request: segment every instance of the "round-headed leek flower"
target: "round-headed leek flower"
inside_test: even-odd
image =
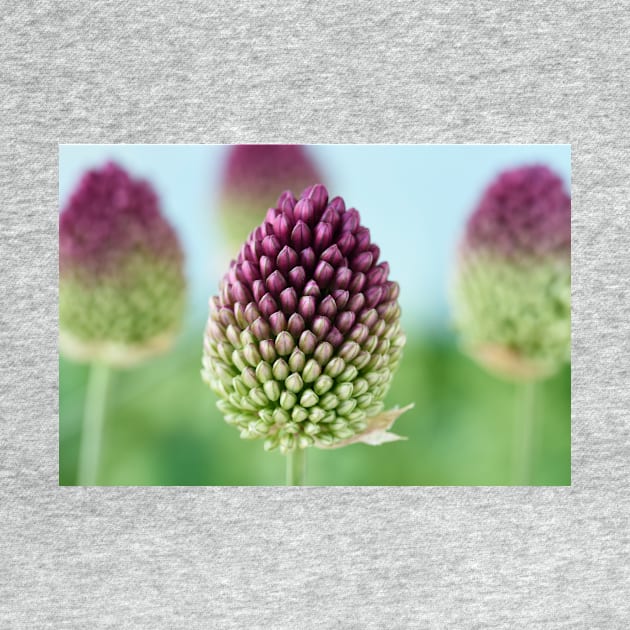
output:
[[[236,253],[251,230],[261,222],[267,209],[275,205],[279,191],[290,189],[298,191],[322,181],[321,177],[306,148],[300,145],[274,145],[252,144],[250,145],[235,145],[230,148],[226,159],[219,197],[218,211],[226,242],[231,257]]]
[[[311,446],[330,448],[361,441],[374,445],[399,438],[387,430],[404,409],[382,413],[383,400],[400,359],[405,339],[400,327],[399,285],[389,280],[389,265],[379,261],[380,249],[372,243],[369,230],[361,225],[357,209],[346,210],[342,197],[331,199],[322,184],[306,188],[298,201],[289,191],[282,194],[274,208],[269,209],[263,223],[251,233],[221,283],[219,295],[211,298],[204,348],[202,377],[220,398],[218,405],[228,423],[237,427],[244,439],[264,438],[267,451],[278,447],[284,453]]]
[[[492,372],[514,380],[532,380],[546,377],[554,373],[562,363],[570,359],[570,294],[571,290],[570,247],[571,201],[560,178],[544,166],[532,166],[504,172],[489,186],[468,222],[459,252],[454,295],[455,318],[465,349],[479,362]]]
[[[99,170],[92,170],[85,174],[60,216],[59,225],[59,306],[60,350],[71,358],[82,361],[96,361],[112,365],[129,365],[169,348],[182,320],[185,298],[182,250],[174,230],[160,213],[158,199],[148,183],[133,179],[117,165],[110,163]]]

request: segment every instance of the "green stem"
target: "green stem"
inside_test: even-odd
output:
[[[306,450],[298,448],[286,455],[286,486],[299,486],[304,485],[305,481],[306,465]]]
[[[101,444],[105,413],[105,408],[109,375],[109,369],[106,365],[95,363],[90,366],[84,409],[84,420],[81,438],[78,469],[78,484],[88,486],[96,485],[98,474]]]
[[[536,417],[535,412],[536,382],[526,382],[517,386],[516,397],[516,411],[515,415],[516,421],[514,429],[514,473],[514,485],[531,485],[532,452],[533,438]]]

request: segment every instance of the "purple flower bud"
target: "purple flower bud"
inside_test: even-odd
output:
[[[246,437],[265,436],[267,449],[280,445],[282,452],[311,445],[329,447],[366,429],[366,417],[379,412],[393,371],[399,362],[404,338],[399,328],[398,285],[388,280],[390,266],[378,260],[380,254],[355,209],[348,210],[339,196],[329,202],[326,189],[320,185],[307,188],[298,200],[284,192],[265,223],[254,231],[225,275],[220,294],[212,301],[204,346],[203,377],[221,399],[221,409]]]
[[[345,309],[350,299],[350,293],[346,290],[339,289],[335,289],[331,294],[335,301],[338,310],[341,311]]]
[[[342,223],[342,219],[341,212],[334,208],[330,206],[324,211],[321,221],[327,223],[331,225],[334,233],[338,231]]]
[[[287,274],[289,270],[294,268],[298,261],[298,256],[294,249],[290,247],[285,245],[279,253],[277,257],[276,261],[278,268],[282,274]]]
[[[282,274],[276,269],[267,277],[266,284],[267,288],[274,296],[278,296],[287,286],[286,280]]]
[[[265,283],[261,280],[255,280],[252,284],[252,291],[254,299],[259,303],[262,299],[262,297],[266,294],[266,290]]]
[[[299,250],[309,247],[311,240],[311,231],[307,224],[303,220],[298,220],[293,229],[291,235],[291,240],[295,248]]]
[[[311,187],[310,187],[304,191],[303,195],[310,200],[311,200],[317,213],[320,214],[326,209],[328,200],[328,193],[325,187],[321,184],[317,184]]]
[[[318,314],[333,320],[337,312],[337,305],[332,295],[327,295],[320,303],[318,309]]]
[[[388,263],[384,262],[372,268],[367,274],[367,279],[368,285],[372,286],[376,285],[380,286],[384,284],[388,276],[390,271]]]
[[[366,278],[365,274],[361,273],[354,273],[351,280],[350,284],[348,288],[352,294],[362,291],[366,284]]]
[[[265,222],[273,224],[275,219],[280,213],[280,211],[276,208],[269,208],[265,216]]]
[[[258,262],[262,254],[262,246],[261,241],[256,239],[252,239],[246,244],[245,249],[247,253],[247,259],[253,262]]]
[[[280,195],[278,199],[277,206],[279,210],[281,210],[282,214],[292,217],[292,212],[294,208],[297,201],[291,192],[292,191],[287,190]]]
[[[354,235],[355,241],[355,249],[357,253],[360,252],[367,251],[371,244],[371,237],[369,229],[364,227],[359,227]]]
[[[265,237],[262,241],[262,247],[264,254],[270,258],[270,259],[274,259],[278,254],[281,248],[280,242],[275,235],[270,235]]]
[[[290,284],[299,292],[303,289],[306,283],[306,272],[302,266],[296,266],[289,272],[288,276]]]
[[[345,311],[340,313],[335,320],[335,325],[339,330],[343,334],[347,333],[353,325],[357,316],[351,311]]]
[[[365,324],[370,330],[379,320],[379,316],[377,311],[373,307],[372,309],[364,311],[360,314],[361,323]]]
[[[310,279],[306,284],[302,293],[307,296],[312,296],[318,299],[321,295],[321,291],[319,285],[314,279]]]
[[[260,317],[260,313],[255,303],[251,301],[245,308],[245,316],[248,322],[252,323]]]
[[[248,288],[244,284],[240,282],[234,282],[231,286],[232,297],[234,301],[240,302],[241,304],[246,305],[252,300],[252,295]]]
[[[320,260],[320,262],[318,263],[314,273],[314,278],[318,284],[321,289],[327,288],[331,281],[334,275],[334,269],[332,265],[324,260]]]
[[[297,293],[295,288],[291,287],[288,287],[281,292],[279,297],[281,306],[284,312],[288,314],[295,312],[298,302]]]
[[[282,311],[278,311],[269,316],[269,323],[275,336],[287,328],[287,321],[286,317]]]
[[[262,315],[263,316],[268,318],[274,313],[278,310],[278,305],[270,293],[266,293],[258,303],[259,309]]]
[[[313,320],[311,325],[311,329],[318,339],[324,339],[327,335],[332,327],[330,319],[326,317],[322,316],[316,316]]]
[[[264,318],[260,317],[251,324],[251,329],[257,339],[261,341],[268,338],[270,335],[271,330],[270,326]]]
[[[244,261],[241,266],[241,270],[243,278],[243,281],[251,286],[253,281],[260,278],[260,273],[259,269],[256,265],[249,261]]]
[[[221,306],[218,313],[218,320],[226,327],[237,324],[232,310],[230,307]]]
[[[355,358],[358,354],[362,348],[356,342],[352,341],[347,341],[342,346],[339,351],[339,355],[344,361],[348,362]]]
[[[287,328],[291,334],[294,339],[299,338],[305,329],[305,322],[302,316],[297,313],[293,313],[290,317],[287,326]]]
[[[346,261],[343,255],[336,244],[333,244],[320,254],[320,259],[329,263],[333,269],[338,268]]]
[[[365,304],[366,308],[370,309],[378,305],[382,298],[383,294],[383,290],[382,286],[372,286],[365,291]]]
[[[299,300],[298,309],[299,312],[306,321],[310,321],[316,312],[317,304],[315,297],[303,295]]]
[[[329,246],[332,240],[334,232],[331,223],[319,222],[315,228],[313,242],[313,247],[316,252],[320,252]]]
[[[335,197],[329,202],[328,208],[335,211],[340,214],[344,212],[346,208],[344,200],[340,197]]]
[[[326,341],[330,344],[335,348],[339,347],[343,342],[344,339],[343,332],[336,327],[331,327],[330,331],[326,337]]]
[[[361,312],[365,304],[365,296],[361,293],[354,293],[347,303],[347,310],[356,313]]]
[[[272,259],[265,255],[263,255],[260,259],[259,267],[262,278],[266,279],[276,268],[276,267]]]
[[[308,247],[300,252],[300,258],[301,264],[305,269],[308,273],[312,272],[317,261],[316,255],[313,249]]]
[[[372,252],[366,251],[361,253],[355,257],[351,261],[351,268],[356,272],[367,272],[372,265],[373,259]]]
[[[274,219],[273,225],[274,235],[278,238],[280,242],[286,242],[292,228],[292,222],[290,218],[284,212]]]
[[[254,235],[255,240],[260,242],[264,239],[267,234],[266,229],[265,229],[267,224],[262,224],[264,225],[260,226],[255,230]]]
[[[353,340],[363,346],[369,335],[369,328],[363,324],[356,324],[352,329],[348,335],[349,339]]]
[[[352,270],[347,267],[343,266],[337,269],[335,273],[335,277],[333,282],[333,286],[337,289],[347,289],[350,285],[353,278],[353,274]]]
[[[317,339],[316,335],[313,331],[309,330],[305,330],[301,335],[299,339],[299,346],[300,350],[306,354],[311,354],[315,349],[317,345]]]
[[[357,242],[355,237],[352,233],[348,232],[343,232],[340,236],[337,242],[337,245],[339,249],[344,256],[348,256],[355,248]]]
[[[360,218],[358,212],[353,208],[342,214],[342,232],[350,232],[354,233],[359,228],[360,224]]]
[[[302,199],[298,201],[294,209],[294,215],[297,222],[301,221],[307,224],[311,224],[315,216],[315,211],[313,203],[308,199]]]

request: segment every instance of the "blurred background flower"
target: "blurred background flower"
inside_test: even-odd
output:
[[[160,213],[157,196],[147,182],[133,179],[121,168],[111,162],[99,169],[91,170],[84,175],[61,214],[59,224],[59,308],[60,350],[71,359],[89,362],[94,361],[111,365],[131,365],[169,348],[179,331],[184,310],[185,288],[183,273],[183,253],[174,230]]]
[[[397,420],[397,431],[410,439],[375,449],[361,445],[345,448],[342,459],[337,452],[318,450],[309,456],[309,484],[509,484],[514,401],[512,386],[494,378],[459,352],[450,312],[449,297],[455,254],[467,220],[487,186],[500,172],[530,164],[542,164],[553,170],[570,190],[570,146],[456,146],[319,145],[306,147],[332,196],[342,193],[347,204],[359,208],[363,225],[369,228],[400,287],[401,324],[408,338],[400,368],[385,401],[386,407],[414,400],[416,407]],[[118,377],[106,427],[102,482],[113,484],[283,484],[283,456],[265,453],[256,442],[241,441],[216,408],[214,399],[199,378],[200,342],[208,312],[208,296],[216,293],[221,272],[212,259],[225,240],[219,218],[221,183],[231,147],[187,145],[133,145],[129,146],[60,146],[59,199],[63,207],[84,171],[113,158],[134,176],[150,179],[160,197],[163,211],[179,235],[186,255],[186,275],[191,290],[185,325],[174,352]],[[538,420],[541,430],[534,461],[532,482],[540,484],[570,484],[570,372],[567,366],[539,386],[545,409]],[[77,449],[86,374],[84,368],[60,358],[60,482],[75,484]]]
[[[244,144],[230,147],[225,158],[217,207],[217,212],[223,232],[225,249],[229,259],[234,257],[252,229],[261,223],[268,209],[274,207],[280,193],[286,190],[292,190],[296,194],[312,184],[325,183],[311,156],[309,147],[294,145]]]
[[[570,358],[571,316],[571,288],[570,250],[571,242],[571,203],[563,181],[545,166],[528,166],[501,173],[485,192],[468,222],[459,250],[454,296],[455,316],[465,350],[489,370],[503,377],[518,380],[535,380],[549,376]]]

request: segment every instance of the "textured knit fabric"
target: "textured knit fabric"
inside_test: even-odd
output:
[[[317,3],[107,2],[5,3],[3,10],[1,119],[2,267],[0,498],[0,627],[16,629],[147,628],[467,628],[622,629],[628,627],[628,476],[630,455],[628,293],[629,105],[628,96],[630,15],[624,2],[445,3],[441,2]],[[564,488],[74,488],[58,486],[57,142],[257,142],[506,143],[573,142],[573,320],[573,486]]]

